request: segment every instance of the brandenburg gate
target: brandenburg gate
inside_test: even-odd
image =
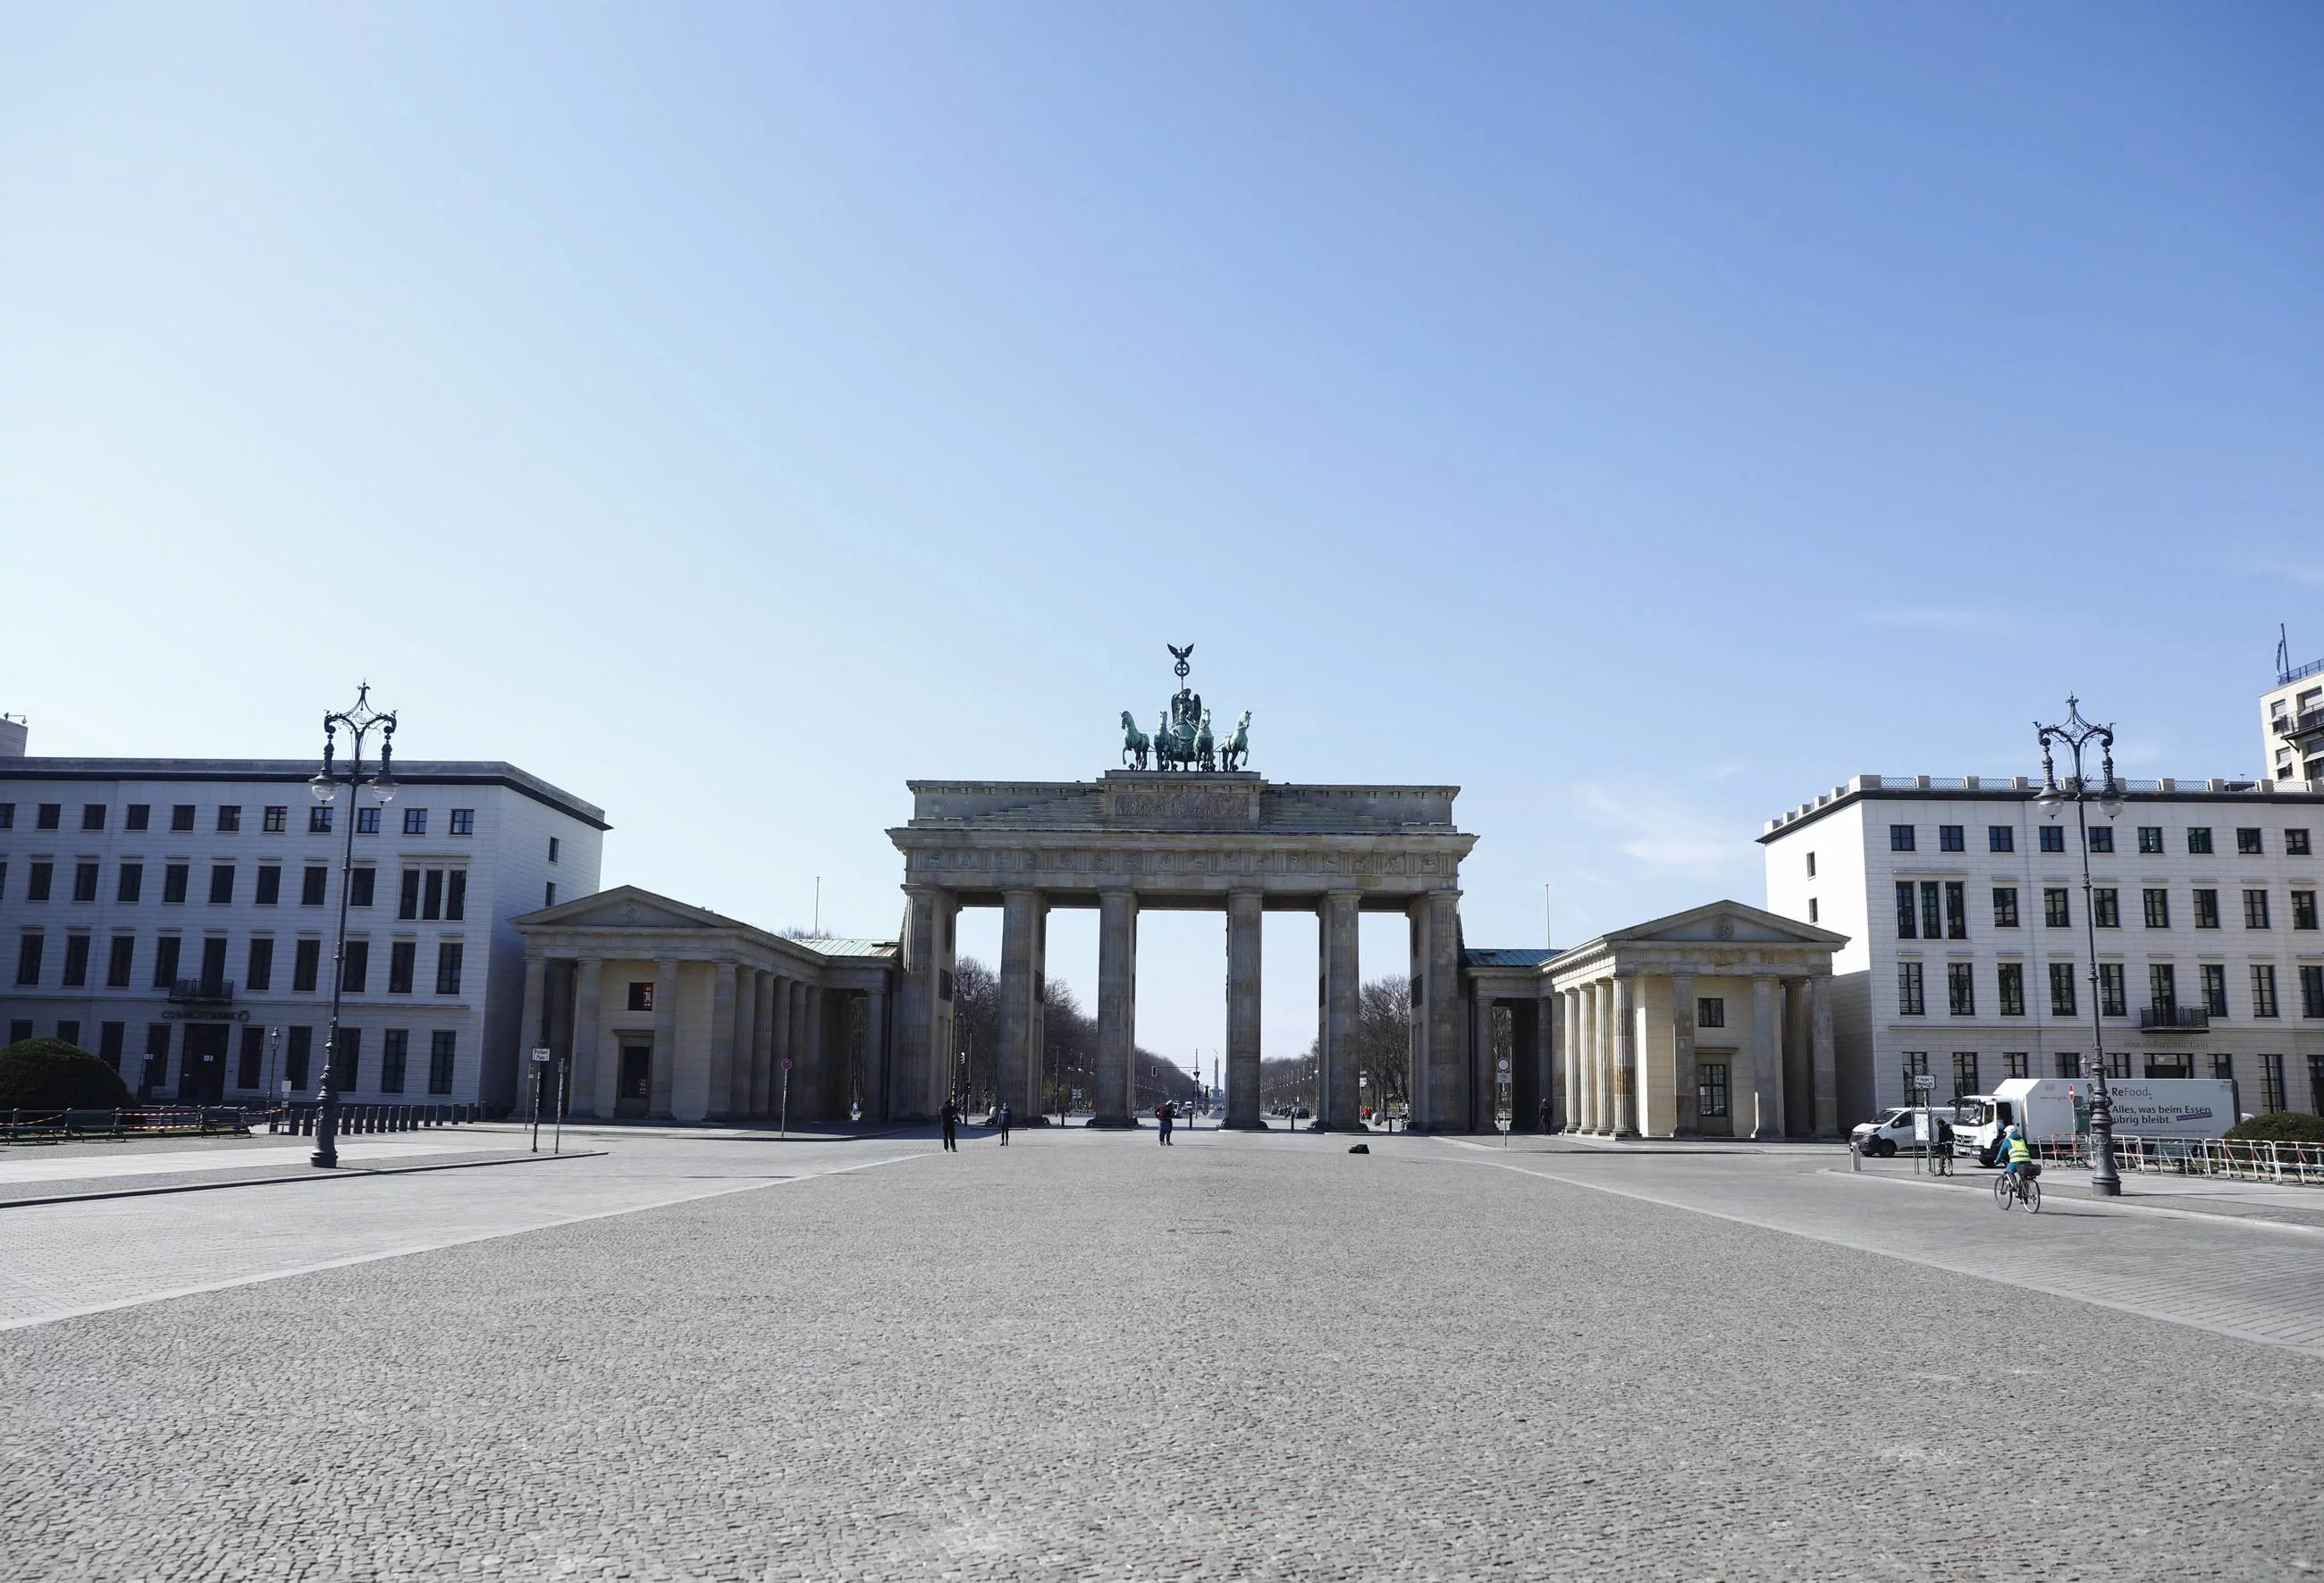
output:
[[[1098,782],[910,782],[914,816],[890,834],[905,858],[907,898],[891,1086],[896,1119],[931,1118],[944,1102],[952,1077],[952,997],[957,914],[967,906],[1001,908],[1000,1092],[1023,1116],[1039,1113],[1047,919],[1053,907],[1096,908],[1099,916],[1095,1126],[1131,1126],[1138,922],[1144,910],[1224,910],[1227,926],[1227,1126],[1259,1127],[1261,916],[1266,910],[1314,912],[1320,923],[1321,1124],[1354,1128],[1360,1105],[1354,1051],[1359,1004],[1358,913],[1402,912],[1411,926],[1411,1108],[1416,1127],[1467,1127],[1469,1107],[1460,971],[1459,865],[1476,840],[1452,824],[1453,787],[1275,785],[1249,771],[1131,770],[1109,771]]]

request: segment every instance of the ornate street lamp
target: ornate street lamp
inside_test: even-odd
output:
[[[2121,1184],[2115,1155],[2110,1098],[2107,1084],[2089,844],[2088,804],[2095,799],[2103,816],[2111,822],[2122,813],[2123,800],[2112,764],[2113,728],[2087,722],[2079,714],[2079,700],[2070,695],[2068,721],[2060,725],[2035,724],[2043,755],[2043,786],[2034,803],[2044,818],[2055,819],[2069,801],[2076,807],[2082,850],[2083,907],[2089,959],[2088,974],[2093,1026],[2094,1054],[2085,1074],[2091,1081],[2089,1127],[2092,1190],[2095,1196],[2120,1196]],[[2091,789],[2084,770],[2085,746],[2095,740],[2103,754],[2103,786]],[[2068,787],[2061,787],[2055,776],[2052,750],[2053,742],[2064,744],[2072,755],[2073,769]]]
[[[325,715],[326,743],[320,772],[309,783],[311,794],[319,804],[331,805],[343,785],[348,792],[336,947],[332,962],[333,986],[331,1017],[318,1093],[317,1142],[309,1161],[316,1167],[336,1168],[339,1099],[336,1056],[345,980],[345,956],[354,838],[358,821],[355,807],[359,787],[368,785],[379,805],[388,804],[396,789],[389,770],[397,715],[374,710],[368,703],[368,684],[364,683],[352,709]],[[375,729],[381,737],[377,769],[367,771],[363,761],[365,737]],[[345,766],[336,766],[336,732],[343,726],[352,733],[352,752]]]

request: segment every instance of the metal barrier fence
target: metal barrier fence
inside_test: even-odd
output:
[[[55,1142],[139,1137],[249,1135],[263,1122],[268,1132],[312,1137],[315,1129],[317,1107],[308,1104],[269,1108],[182,1106],[108,1109],[11,1109],[0,1128],[0,1142]],[[385,1133],[482,1121],[483,1107],[474,1103],[342,1105],[339,1127],[344,1134]]]
[[[2136,1171],[2282,1183],[2324,1185],[2324,1144],[2297,1144],[2206,1139],[2149,1138],[2132,1136],[2115,1138],[2116,1167],[2123,1172]],[[2076,1136],[2035,1139],[2035,1147],[2043,1160],[2088,1167],[2088,1137]]]

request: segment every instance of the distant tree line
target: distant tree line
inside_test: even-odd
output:
[[[954,973],[954,1081],[967,1109],[973,1112],[989,1111],[996,1103],[1001,1021],[997,975],[976,957],[961,957]],[[1046,1113],[1056,1114],[1060,1091],[1083,1095],[1076,1109],[1088,1109],[1095,1096],[1097,1025],[1066,981],[1051,978],[1044,987],[1044,1063],[1039,1082]],[[1182,1103],[1196,1099],[1199,1085],[1192,1073],[1140,1046],[1136,1052],[1133,1071],[1134,1102],[1141,1113],[1167,1098]]]

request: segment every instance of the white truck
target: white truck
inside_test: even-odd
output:
[[[1991,1095],[1964,1095],[1960,1105],[1959,1139],[1969,1145],[1979,1165],[1992,1165],[1997,1140],[2011,1122],[2023,1120],[2028,1140],[2071,1137],[2089,1132],[2089,1080],[2020,1078],[2004,1081]],[[2237,1120],[2236,1086],[2230,1079],[2107,1079],[2116,1136],[2191,1139],[2221,1137]]]

